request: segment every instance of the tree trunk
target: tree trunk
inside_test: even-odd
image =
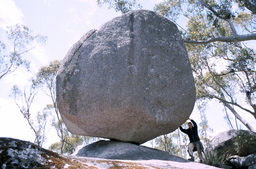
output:
[[[247,121],[243,119],[232,106],[226,103],[223,103],[224,105],[225,106],[229,109],[238,120],[245,125],[248,130],[253,131],[255,132],[254,128],[247,122],[245,122]]]
[[[168,152],[168,146],[167,137],[168,136],[164,135],[164,147],[166,152]]]

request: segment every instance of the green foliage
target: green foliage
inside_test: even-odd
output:
[[[137,0],[97,0],[97,3],[100,5],[104,4],[108,4],[109,6],[109,7],[113,8],[117,11],[121,11],[122,13],[126,13],[132,10],[136,9],[141,8],[140,4],[135,1]]]
[[[208,29],[208,25],[206,24],[205,19],[203,15],[198,15],[200,16],[191,17],[189,21],[188,22],[188,39],[195,40],[195,39],[204,40],[211,36],[212,30]]]
[[[56,152],[60,152],[59,151],[61,147],[61,143],[60,142],[56,142],[56,143],[51,144],[49,148],[51,150]]]
[[[237,155],[242,156],[246,156],[250,154],[252,154],[256,152],[256,136],[254,132],[254,134],[250,134],[246,131],[241,130],[237,135],[233,141],[234,149]]]
[[[218,37],[231,37],[236,34],[235,27],[239,28],[243,28],[247,33],[253,33],[255,29],[256,24],[255,20],[255,16],[249,12],[243,9],[246,5],[240,1],[233,2],[228,0],[219,1],[215,0],[202,0],[198,1],[190,0],[165,0],[155,6],[154,10],[160,14],[165,16],[171,20],[175,21],[179,19],[188,20],[186,27],[183,25],[181,30],[183,35],[186,40],[191,40],[200,41]],[[252,3],[249,5],[256,7],[256,5]],[[240,4],[240,7],[234,7],[238,4],[236,3]],[[235,23],[235,25],[232,24]]]
[[[37,88],[45,89],[48,91],[46,92],[51,102],[51,104],[46,105],[45,109],[50,112],[53,112],[55,115],[52,122],[52,126],[56,129],[57,134],[60,139],[59,147],[60,149],[60,153],[63,154],[64,152],[72,151],[70,150],[64,150],[65,148],[67,149],[67,145],[64,145],[69,143],[70,135],[69,137],[70,134],[66,128],[62,120],[57,106],[56,95],[56,79],[57,71],[59,70],[60,66],[60,61],[56,60],[52,62],[47,66],[41,67],[38,73],[37,74],[36,79],[33,80],[33,82]],[[55,149],[58,145],[59,144],[54,144]]]
[[[185,8],[183,4],[186,1],[182,0],[167,0],[165,1],[160,3],[155,6],[154,9],[156,11],[160,14],[167,17],[173,19],[171,20],[176,20],[178,19],[178,15],[181,13],[179,12],[185,10],[184,7]],[[186,12],[187,10],[186,8],[186,10]]]
[[[32,108],[34,104],[34,100],[37,94],[37,87],[36,89],[32,83],[29,87],[29,89],[24,89],[22,92],[17,86],[13,86],[12,91],[12,95],[14,99],[14,101],[17,107],[32,131],[35,137],[34,142],[36,144],[41,147],[45,141],[46,137],[46,126],[49,114],[45,112],[45,110],[40,111],[36,113],[37,112],[34,112]]]
[[[243,113],[249,113],[253,115],[256,109],[255,102],[255,84],[255,67],[256,65],[255,52],[251,49],[239,43],[231,43],[215,42],[217,43],[207,44],[200,46],[196,46],[191,44],[187,44],[188,53],[195,79],[197,98],[198,100],[207,99],[216,99],[225,106],[228,106],[227,103],[231,106],[235,106],[240,109]],[[196,19],[191,18],[188,25],[187,37],[193,40],[205,38],[208,39],[213,34],[217,36],[231,36],[231,32],[225,24],[220,24],[223,25],[219,28],[210,29],[209,24],[202,26],[201,23],[207,23],[204,17],[196,16]],[[235,109],[232,109],[228,108],[243,124],[247,124],[243,117],[239,116]],[[205,32],[212,33],[210,34],[203,34],[203,30],[208,30]],[[252,106],[250,110],[247,109],[248,106]],[[250,131],[252,128],[247,126]],[[222,32],[221,33],[221,29],[226,31]],[[247,105],[243,104],[247,101]]]
[[[174,145],[172,141],[172,137],[167,135],[162,135],[164,136],[161,136],[155,139],[156,145],[158,145],[154,148],[161,150],[174,154],[176,154],[178,150],[177,151],[177,146]]]
[[[46,38],[42,36],[38,35],[34,35],[34,33],[27,27],[23,25],[16,25],[12,27],[8,27],[6,33],[1,37],[0,46],[0,79],[1,79],[8,74],[13,72],[19,68],[20,67],[24,67],[28,69],[29,71],[29,64],[30,66],[29,60],[26,59],[25,54],[27,53],[34,48],[35,41],[40,43],[44,42]]]
[[[236,0],[234,1],[238,2],[240,7],[242,7],[242,9],[246,8],[252,12],[254,14],[256,14],[256,5],[255,1],[249,0]]]
[[[179,131],[179,129],[178,129],[173,132],[167,135],[160,136],[154,139],[155,144],[154,148],[164,151],[165,151],[173,155],[176,155],[185,158],[187,158],[187,150],[188,140],[187,135],[184,134]]]
[[[82,144],[83,140],[81,136],[73,135],[69,136],[67,136],[65,137],[65,141],[63,147],[63,152],[62,153],[67,154],[72,154],[75,150],[75,149],[78,145]],[[61,146],[62,146],[61,142],[55,142],[57,143],[53,143],[49,148],[49,149],[59,153],[61,153],[61,148],[62,148]]]
[[[202,163],[213,166],[219,167],[223,167],[225,165],[226,155],[223,154],[219,155],[218,156],[217,152],[208,150],[209,151],[207,151],[204,153],[204,157]]]
[[[57,76],[57,71],[59,70],[60,66],[60,61],[56,60],[52,62],[47,66],[41,67],[38,73],[37,72],[37,77],[36,82],[40,84],[44,84],[49,85],[51,83],[55,82],[56,74]]]

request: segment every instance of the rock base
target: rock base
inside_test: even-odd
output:
[[[92,157],[108,159],[112,159],[131,160],[167,160],[181,162],[188,162],[188,160],[175,156],[169,154],[169,153],[155,149],[130,143],[123,142],[110,140],[111,141],[102,140],[91,144],[84,147],[78,151],[77,156],[82,157]]]
[[[128,161],[126,160],[118,160],[102,159],[85,157],[67,156],[58,154],[42,148],[34,144],[29,142],[16,139],[8,138],[0,138],[0,168],[4,169],[15,168],[23,169],[24,168],[58,168],[72,169],[76,168],[83,169],[91,168],[100,169],[121,168],[119,169],[132,168],[136,169],[149,168],[174,169],[195,169],[193,168],[202,169],[215,169],[215,167],[193,162],[189,162],[186,160],[182,162],[183,159],[173,156],[168,159],[179,160],[177,161],[155,160]],[[141,148],[141,153],[145,150],[145,155],[149,155],[149,158],[153,158],[149,154],[150,150],[145,147]],[[133,146],[128,143],[128,147],[132,148]],[[114,154],[118,154],[118,152],[111,152]],[[142,147],[141,145],[136,147]],[[127,149],[126,152],[130,152]],[[155,155],[157,154],[155,151]],[[97,148],[94,149],[97,150]]]

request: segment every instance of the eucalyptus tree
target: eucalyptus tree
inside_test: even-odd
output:
[[[163,135],[156,138],[155,139],[155,146],[154,148],[165,151],[172,154],[176,154],[178,152],[178,148],[176,144],[174,144],[173,140],[170,134],[168,135]]]
[[[153,141],[155,145],[152,147],[154,148],[165,151],[173,155],[176,155],[181,157],[186,158],[187,152],[188,136],[182,133],[181,133],[179,129],[178,129],[173,132],[172,133],[160,136],[152,140]]]
[[[37,88],[34,87],[36,86],[32,83],[27,89],[21,90],[16,86],[13,86],[12,93],[13,98],[16,105],[19,111],[23,116],[30,128],[32,130],[35,137],[34,142],[36,144],[39,146],[42,146],[46,139],[46,128],[48,116],[48,114],[43,110],[36,113],[33,109],[33,106],[35,106],[35,97],[37,96],[38,92]]]
[[[19,68],[22,67],[26,67],[24,68],[29,69],[30,61],[26,58],[26,54],[30,51],[35,47],[35,42],[39,42],[42,43],[44,42],[46,38],[42,36],[34,34],[29,28],[23,25],[16,25],[11,27],[7,27],[7,30],[2,33],[0,37],[1,37],[0,42],[0,80],[7,75],[15,71]]]
[[[194,74],[197,91],[197,99],[198,101],[215,99],[229,110],[248,130],[255,130],[250,123],[246,121],[243,115],[248,114],[256,120],[256,66],[255,51],[247,46],[255,42],[256,38],[256,2],[249,0],[224,0],[220,1],[216,0],[165,0],[155,6],[154,10],[177,24],[186,45]],[[107,3],[116,9],[124,13],[131,9],[136,9],[138,5],[139,1],[119,0],[103,0],[99,3]],[[120,4],[127,9],[121,11]]]
[[[255,12],[252,7],[256,3],[252,1],[250,8],[247,3],[237,2],[237,3],[226,0],[222,1],[206,0],[202,0],[200,1],[166,1],[157,6],[155,9],[166,16],[181,16],[187,18],[187,24],[186,29],[181,29],[186,43],[196,82],[197,94],[197,99],[216,99],[221,103],[239,120],[250,130],[256,130],[243,117],[241,114],[246,113],[250,114],[256,121],[256,105],[255,98],[256,93],[255,72],[256,66],[255,53],[253,49],[248,48],[246,44],[242,42],[256,39],[255,29],[256,27],[256,23]],[[177,11],[171,12],[175,7]]]
[[[184,21],[189,20],[198,15],[202,15],[207,16],[208,22],[211,22],[209,26],[213,29],[219,29],[222,24],[228,24],[231,34],[210,34],[206,36],[201,37],[199,36],[193,39],[185,36],[184,37],[186,43],[201,44],[205,44],[214,42],[218,41],[227,42],[236,42],[241,41],[256,40],[256,34],[255,32],[256,22],[254,14],[256,14],[256,2],[253,0],[236,0],[232,1],[228,0],[224,0],[220,1],[216,0],[197,0],[199,1],[191,0],[163,0],[163,2],[156,4],[154,8],[155,11],[164,16],[175,22],[179,18]],[[97,0],[98,5],[107,4],[112,8],[123,13],[129,12],[131,10],[143,8],[139,0]],[[236,28],[236,24],[242,30],[246,32],[245,34],[239,34]],[[186,28],[180,26],[182,34],[186,35]]]
[[[235,42],[252,40],[256,40],[256,36],[255,29],[256,26],[255,11],[252,6],[256,7],[255,1],[249,1],[246,3],[241,3],[243,2],[238,0],[236,1],[224,0],[220,1],[214,0],[200,0],[196,1],[192,0],[165,0],[165,1],[155,6],[156,11],[174,21],[180,19],[187,20],[188,22],[198,17],[205,17],[204,24],[213,31],[205,30],[199,30],[206,32],[204,34],[196,35],[194,31],[195,36],[191,37],[186,31],[189,26],[185,27],[180,27],[182,32],[184,36],[184,42],[192,44],[208,44],[214,42]],[[227,30],[223,29],[223,26],[227,27]],[[250,5],[245,5],[249,3],[250,2]]]
[[[70,154],[74,151],[76,146],[82,143],[86,137],[83,139],[81,136],[73,135],[68,131],[61,117],[59,110],[57,106],[56,95],[56,76],[61,64],[60,61],[56,60],[51,62],[50,61],[49,65],[41,67],[34,81],[35,85],[37,88],[42,90],[46,89],[45,93],[46,93],[49,98],[51,103],[46,106],[46,109],[54,112],[56,118],[54,118],[52,124],[56,130],[57,134],[61,141],[51,144],[50,149],[58,152],[62,154],[67,153],[65,154]]]
[[[256,89],[255,82],[256,78],[255,73],[256,63],[254,50],[247,47],[246,44],[238,42],[227,43],[221,42],[215,42],[198,46],[191,44],[187,44],[187,47],[194,75],[196,81],[197,95],[198,100],[207,99],[215,99],[221,103],[241,122],[245,125],[247,129],[252,131],[255,130],[250,123],[247,122],[241,114],[246,113],[250,114],[256,121],[256,104],[255,99]],[[191,19],[188,24],[187,37],[193,38],[201,36],[208,36],[207,33],[216,34],[232,34],[232,30],[228,26],[223,23],[223,25],[219,25],[219,29],[213,29],[208,26],[206,16],[200,15]]]
[[[60,153],[62,154],[64,151],[64,146],[66,141],[67,136],[69,135],[67,130],[62,120],[57,106],[56,95],[56,78],[57,72],[60,67],[60,62],[57,60],[54,61],[49,64],[49,65],[41,67],[38,73],[34,82],[36,84],[37,88],[46,89],[46,93],[50,99],[51,102],[46,107],[47,110],[53,111],[57,119],[56,121],[54,117],[53,124],[51,124],[55,127],[57,134],[60,139]]]
[[[71,136],[66,136],[65,139],[64,145],[62,145],[62,141],[51,144],[51,147],[50,145],[49,149],[62,154],[72,154],[75,150],[77,146],[81,145],[84,140],[83,141],[83,137],[76,135],[69,135]]]
[[[99,5],[108,4],[110,8],[114,8],[117,11],[121,11],[122,13],[126,13],[130,11],[130,10],[137,9],[143,7],[135,0],[97,0],[97,2]]]

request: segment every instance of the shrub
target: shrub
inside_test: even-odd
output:
[[[213,166],[219,167],[223,167],[225,164],[226,159],[227,155],[226,154],[222,154],[220,155],[215,151],[211,151],[207,150],[204,154],[204,158],[202,162],[202,163]]]

